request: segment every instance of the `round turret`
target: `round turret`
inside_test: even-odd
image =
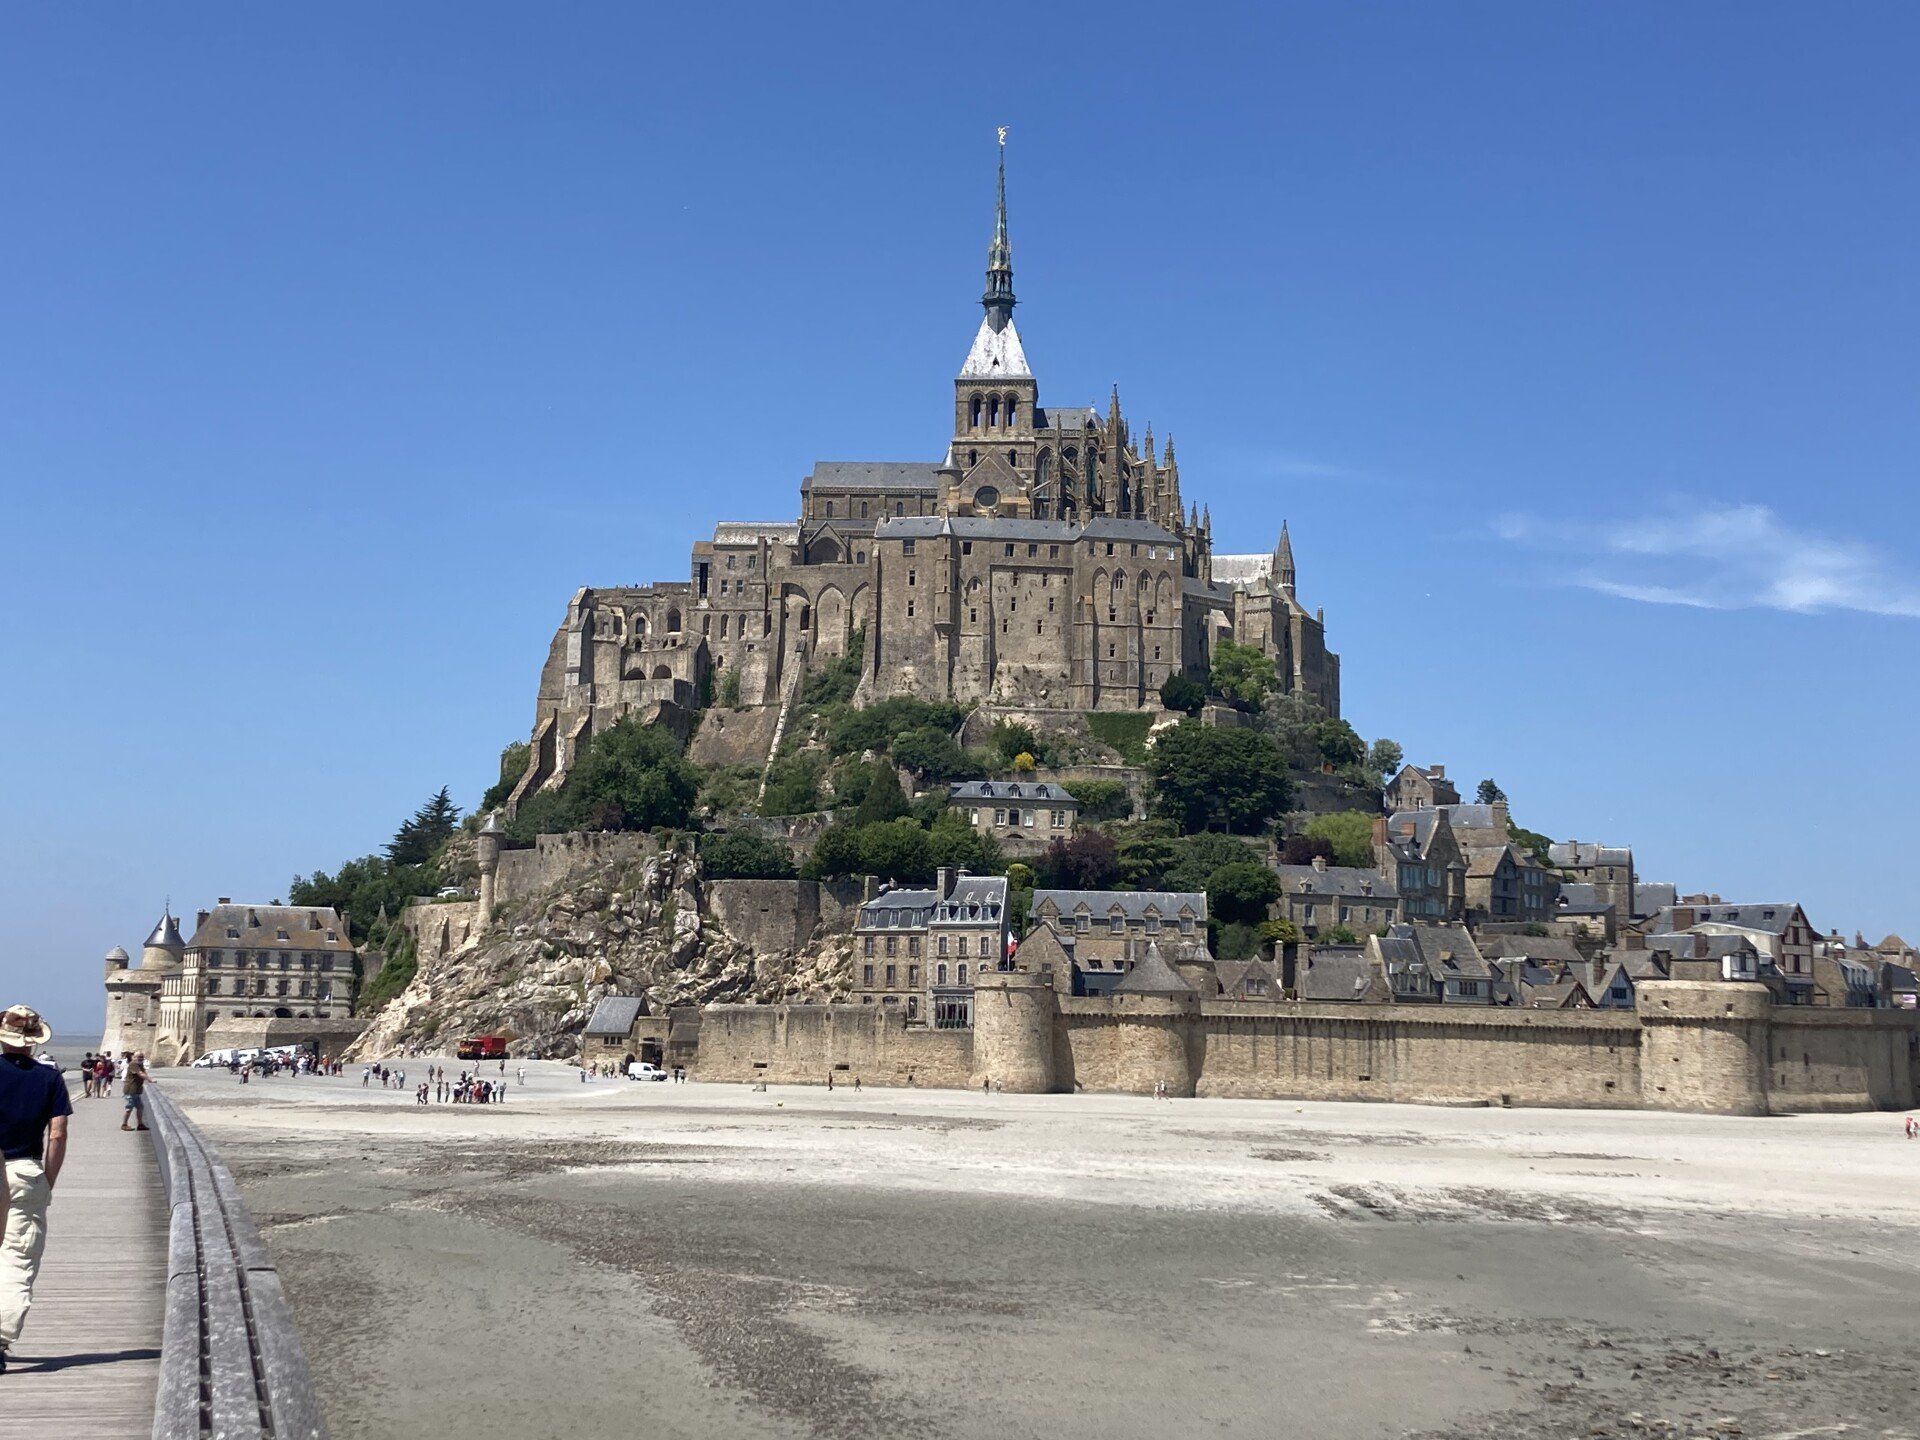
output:
[[[1156,944],[1150,942],[1145,957],[1134,965],[1110,996],[1111,1015],[1119,1033],[1114,1049],[1121,1090],[1151,1095],[1162,1090],[1171,1097],[1190,1098],[1196,1093],[1197,1067],[1194,1062],[1194,1024],[1200,1012],[1200,997],[1193,987],[1163,958]]]
[[[1642,1028],[1641,1065],[1641,1100],[1646,1107],[1727,1114],[1763,1115],[1770,1113],[1768,1047],[1772,997],[1764,985],[1752,982],[1663,980],[1641,982],[1636,988],[1636,1006]]]
[[[143,944],[141,962],[141,969],[178,969],[183,962],[186,947],[176,918],[172,916],[169,905]]]
[[[118,971],[124,971],[128,969],[131,963],[129,953],[122,947],[117,945],[108,951],[104,958],[104,964],[106,971],[110,976]]]
[[[1031,970],[988,971],[976,976],[973,1000],[974,1035],[973,1084],[989,1084],[1007,1093],[1046,1093],[1055,1089],[1054,1036],[1057,1007],[1051,980]]]

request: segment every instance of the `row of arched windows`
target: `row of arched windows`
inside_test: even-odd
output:
[[[969,410],[970,427],[977,430],[983,426],[991,428],[1011,427],[1019,421],[1019,403],[1016,395],[975,395],[971,398]]]

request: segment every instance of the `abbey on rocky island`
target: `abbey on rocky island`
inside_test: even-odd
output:
[[[797,522],[725,522],[692,548],[689,580],[576,592],[541,673],[530,765],[512,800],[561,780],[589,737],[630,714],[683,726],[710,692],[741,706],[778,705],[810,667],[860,648],[860,702],[899,694],[1040,712],[1157,709],[1160,685],[1175,673],[1205,676],[1219,640],[1255,645],[1274,657],[1283,684],[1339,714],[1339,657],[1325,646],[1324,616],[1301,605],[1287,527],[1270,554],[1215,555],[1210,511],[1185,501],[1171,437],[1158,451],[1150,428],[1136,441],[1115,391],[1106,406],[1044,407],[1015,323],[1003,140],[981,323],[954,383],[952,436],[939,462],[819,462],[802,482]]]

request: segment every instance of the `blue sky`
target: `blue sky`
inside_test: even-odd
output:
[[[955,373],[975,327],[991,213],[993,125],[1011,124],[1009,185],[1020,324],[1046,400],[1097,401],[1117,381],[1131,417],[1177,437],[1185,492],[1211,504],[1220,549],[1265,550],[1290,519],[1307,603],[1325,605],[1353,722],[1471,781],[1496,775],[1529,827],[1636,846],[1643,874],[1744,899],[1800,898],[1819,927],[1920,930],[1897,785],[1920,711],[1920,363],[1920,89],[1913,85],[1920,16],[1904,5],[1044,6],[991,17],[968,7],[417,6],[14,7],[0,49],[9,221],[0,231],[0,480],[10,541],[0,570],[6,987],[77,1037],[99,1025],[98,956],[139,941],[161,905],[283,896],[290,876],[374,849],[440,783],[471,805],[504,743],[526,733],[543,649],[575,587],[685,577],[688,543],[720,518],[788,518],[814,459],[939,457]]]

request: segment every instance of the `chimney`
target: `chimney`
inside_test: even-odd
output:
[[[205,909],[201,909],[196,912],[196,930],[200,927],[205,925],[209,919],[211,912]]]
[[[1493,802],[1491,807],[1495,823],[1494,828],[1503,831],[1509,830],[1510,822],[1508,804],[1505,800]]]
[[[861,900],[863,904],[871,901],[875,898],[877,891],[877,884],[876,877],[871,874],[865,874],[862,879]]]
[[[223,897],[218,897],[217,902],[218,905],[226,905],[231,904],[231,897],[221,896]]]
[[[1437,764],[1427,767],[1427,772],[1430,779],[1437,780],[1441,780],[1445,779],[1445,766]]]
[[[937,898],[944,900],[952,894],[955,878],[955,871],[953,867],[943,866],[937,868]]]
[[[1311,863],[1314,869],[1319,872],[1324,872],[1327,868],[1327,858],[1322,854],[1317,854],[1312,857]]]
[[[1371,842],[1376,848],[1384,846],[1387,842],[1387,817],[1383,814],[1372,817],[1371,824]]]

